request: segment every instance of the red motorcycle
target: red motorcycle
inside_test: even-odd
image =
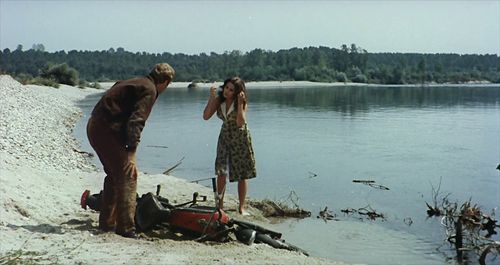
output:
[[[207,196],[200,196],[197,192],[193,193],[193,200],[173,206],[168,199],[159,195],[161,187],[157,185],[156,195],[150,192],[143,194],[140,198],[137,194],[137,204],[135,218],[136,227],[138,231],[146,232],[161,224],[167,224],[169,228],[185,235],[194,236],[197,241],[211,240],[223,242],[229,240],[229,233],[233,232],[238,240],[249,245],[253,243],[265,243],[275,248],[286,249],[300,252],[306,255],[309,254],[305,251],[282,240],[282,234],[252,223],[230,218],[223,210],[218,207],[218,201],[215,178],[212,178],[212,186],[217,207],[203,206],[196,204],[199,202],[203,202],[207,200]],[[85,190],[81,197],[80,204],[83,209],[89,208],[96,211],[100,211],[100,193],[91,195],[89,190]]]

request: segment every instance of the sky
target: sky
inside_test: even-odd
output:
[[[283,49],[324,46],[334,48],[353,43],[369,52],[488,54],[500,54],[500,0],[480,1],[437,0],[347,1],[162,1],[135,1],[59,0],[55,1],[43,0],[0,0],[0,48],[14,50],[20,43],[26,51],[36,44],[43,44],[47,52],[77,50],[101,51],[120,47],[132,52],[201,54],[220,53],[237,50],[244,53],[256,49],[276,51]]]

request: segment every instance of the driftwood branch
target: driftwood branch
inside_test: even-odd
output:
[[[378,213],[369,205],[362,208],[360,208],[357,210],[358,214],[368,216],[370,220],[374,220],[378,218],[385,219],[385,217],[383,214],[379,213]]]
[[[73,151],[78,153],[87,155],[89,157],[93,157],[94,155],[95,154],[84,151],[79,150],[75,148],[73,148]]]
[[[358,183],[366,184],[371,183],[375,183],[375,181],[371,180],[354,180],[351,182]]]
[[[318,216],[316,217],[322,219],[326,222],[325,223],[329,220],[334,220],[335,216],[329,209],[328,211],[328,207],[325,207],[324,210],[320,211]]]
[[[165,171],[164,170],[163,174],[168,175],[183,162],[181,161],[186,157],[182,157],[176,164]]]
[[[273,201],[265,199],[261,201],[250,201],[249,204],[253,207],[258,209],[262,211],[263,215],[266,217],[284,217],[303,218],[311,216],[311,212],[305,210],[298,207],[292,208],[282,203],[277,203]]]
[[[147,145],[147,147],[160,148],[169,148],[167,146],[155,145]]]
[[[351,182],[356,183],[358,183],[367,185],[372,187],[375,188],[383,190],[390,190],[389,188],[383,185],[375,183],[375,181],[371,180],[354,180]]]
[[[480,257],[479,264],[485,264],[486,255],[490,254],[496,256],[492,259],[497,259],[500,249],[500,243],[489,238],[496,233],[497,221],[493,218],[494,212],[490,215],[484,214],[479,206],[471,203],[470,199],[460,206],[455,202],[450,202],[446,195],[442,200],[441,208],[433,207],[427,203],[427,213],[429,217],[443,215],[441,222],[445,229],[446,237],[446,241],[453,245],[456,251],[456,258],[460,264],[467,256],[468,252],[474,252]],[[437,201],[437,196],[440,190],[433,187],[433,200]],[[437,206],[437,202],[433,203]]]
[[[378,218],[385,220],[385,218],[384,214],[376,212],[370,205],[369,205],[366,206],[361,208],[356,209],[352,208],[348,208],[342,209],[340,211],[347,215],[351,215],[355,213],[356,213],[359,215],[366,216],[371,220],[375,220]]]

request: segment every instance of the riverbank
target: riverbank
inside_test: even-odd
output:
[[[254,81],[252,82],[246,82],[246,87],[249,89],[257,89],[276,88],[311,87],[317,87],[340,86],[365,86],[368,84],[358,83],[345,83],[341,82],[329,83],[321,82],[299,81]],[[175,80],[169,85],[168,89],[187,89],[191,82],[176,82]],[[213,83],[196,83],[195,87],[190,88],[192,89],[209,89],[213,85],[222,85],[222,82],[215,82]],[[100,84],[103,89],[107,89],[111,87],[115,82],[100,82]]]
[[[500,84],[479,81],[477,82],[462,83],[458,84],[448,83],[439,84],[437,83],[415,84],[396,84],[392,85],[388,84],[372,84],[364,83],[342,82],[322,82],[300,81],[254,81],[245,83],[248,89],[284,88],[303,87],[340,87],[344,86],[351,87],[357,86],[374,87],[477,87],[500,86]],[[169,85],[169,89],[187,89],[191,82],[178,82],[174,81]],[[207,89],[215,83],[196,83],[196,86],[192,89]],[[100,84],[104,90],[112,86],[115,82],[101,82]],[[216,85],[221,85],[223,82],[215,82]]]
[[[82,191],[86,189],[97,192],[101,189],[104,173],[96,169],[86,153],[79,152],[80,145],[72,135],[73,127],[82,115],[75,103],[89,94],[102,92],[102,90],[84,89],[61,85],[60,89],[31,85],[23,86],[9,76],[1,75],[0,80],[0,204],[0,235],[2,239],[0,246],[0,262],[12,261],[16,263],[87,264],[107,263],[112,264],[341,264],[324,259],[306,256],[296,252],[275,249],[263,244],[245,245],[236,241],[225,243],[199,243],[189,240],[177,240],[143,236],[138,240],[124,238],[111,233],[100,233],[97,228],[98,213],[80,208],[79,201]],[[138,193],[154,192],[158,183],[162,186],[161,194],[174,202],[188,202],[195,191],[211,197],[211,189],[172,176],[162,175],[150,175],[141,173],[138,182]],[[257,209],[248,209],[253,215],[246,220],[266,224]],[[226,204],[230,208],[236,205],[236,198],[229,198]]]

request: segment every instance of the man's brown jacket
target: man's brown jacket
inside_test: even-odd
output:
[[[136,148],[140,140],[141,133],[145,125],[147,119],[158,96],[158,92],[155,85],[154,79],[150,76],[146,76],[120,81],[114,84],[105,94],[96,105],[92,112],[92,117],[107,122],[112,130],[116,131],[123,142],[124,147],[133,150]]]

